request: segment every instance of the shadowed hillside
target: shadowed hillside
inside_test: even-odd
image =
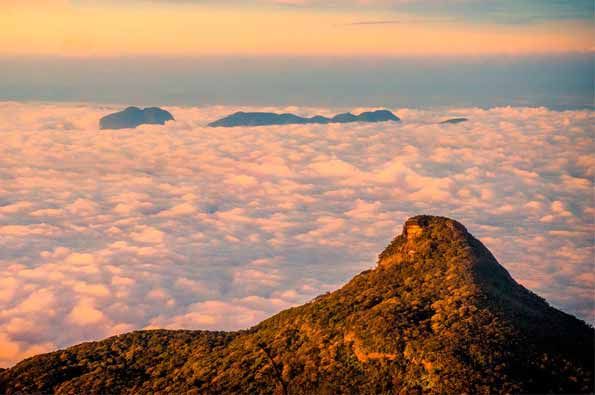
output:
[[[135,332],[27,359],[10,369],[0,372],[0,393],[116,394],[163,393],[192,394],[214,393],[279,394],[326,394],[349,393],[371,394],[460,393],[589,393],[593,391],[593,368],[594,330],[581,321],[549,306],[543,299],[516,283],[486,248],[455,221],[441,217],[419,216],[407,220],[402,234],[396,237],[380,255],[377,267],[359,274],[339,290],[319,297],[307,304],[281,312],[248,330],[235,332],[177,331],[160,330]]]

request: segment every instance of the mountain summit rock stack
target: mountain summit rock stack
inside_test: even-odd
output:
[[[434,394],[593,393],[594,329],[584,322],[552,307],[543,299],[517,283],[479,240],[475,239],[460,223],[444,217],[418,216],[406,221],[403,231],[380,254],[377,266],[356,276],[339,290],[318,297],[309,303],[283,311],[249,329],[237,332],[179,331],[158,330],[134,332],[30,358],[0,373],[0,393],[11,394],[45,393],[66,394],[147,394],[151,393],[212,394]]]

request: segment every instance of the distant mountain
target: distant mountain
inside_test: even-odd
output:
[[[155,124],[164,125],[166,121],[175,120],[169,112],[159,108],[154,107],[142,109],[135,107],[129,107],[124,110],[116,113],[110,114],[100,119],[100,129],[116,129],[135,128],[138,126],[145,124]]]
[[[546,301],[515,282],[482,243],[476,239],[458,222],[442,217],[418,216],[407,220],[403,230],[380,255],[377,266],[358,275],[339,290],[323,295],[304,305],[284,311],[247,330],[235,332],[181,331],[158,330],[134,332],[27,359],[10,369],[0,372],[0,393],[115,394],[439,394],[593,393],[594,329],[583,322],[548,305]]]
[[[466,118],[453,118],[451,119],[450,119],[440,122],[440,124],[455,124],[462,123],[468,121],[468,119]]]
[[[368,123],[391,121],[397,122],[401,120],[395,115],[391,112],[387,110],[376,110],[378,111],[364,112],[360,114],[361,115],[356,116],[353,122],[370,122]],[[333,118],[334,121],[338,121],[337,118],[341,116],[339,114]],[[344,115],[351,116],[351,112]]]
[[[238,112],[211,123],[207,126],[214,127],[258,126],[299,124],[317,124],[340,123],[363,122],[368,122],[401,121],[398,117],[388,110],[377,110],[379,111],[366,112],[356,115],[349,113],[340,114],[330,118],[318,115],[313,117],[308,118],[286,113],[282,114],[263,112]]]
[[[339,114],[330,119],[329,122],[331,121],[335,123],[347,123],[356,122],[360,119],[355,115],[351,113],[342,113],[344,114]]]

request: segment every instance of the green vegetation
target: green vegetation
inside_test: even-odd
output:
[[[407,221],[403,234],[396,237],[381,254],[377,268],[359,274],[339,290],[319,297],[307,304],[281,312],[248,330],[231,333],[196,331],[147,331],[135,332],[27,359],[11,369],[0,371],[0,393],[112,394],[116,393],[211,394],[219,393],[274,394],[398,394],[589,393],[593,392],[593,370],[594,330],[583,322],[551,307],[542,299],[516,283],[483,245],[469,234],[461,224],[445,218],[420,216]]]

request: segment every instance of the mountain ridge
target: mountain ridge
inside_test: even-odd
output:
[[[401,120],[389,110],[377,110],[364,112],[358,115],[350,113],[344,113],[336,115],[330,118],[318,115],[310,117],[301,117],[293,114],[287,113],[280,114],[267,112],[244,112],[240,111],[208,124],[209,127],[226,127],[249,126],[264,126],[281,125],[304,124],[318,124],[341,123],[365,122],[370,123],[390,121],[398,122]]]
[[[0,393],[50,392],[59,394],[86,393],[226,393],[298,394],[315,393],[433,393],[588,393],[593,391],[593,329],[581,321],[548,305],[546,301],[517,283],[481,242],[473,237],[462,224],[444,217],[416,216],[406,221],[403,229],[380,254],[375,268],[360,273],[338,290],[322,295],[303,305],[285,310],[246,330],[234,332],[180,331],[161,330],[134,332],[27,359],[0,374]]]

